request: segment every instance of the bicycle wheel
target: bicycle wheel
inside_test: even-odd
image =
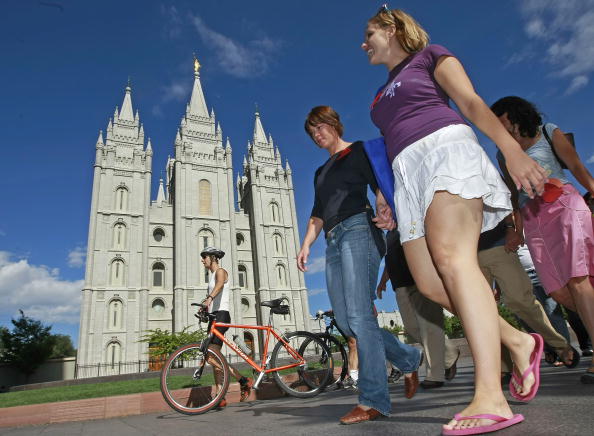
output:
[[[218,405],[225,395],[228,389],[230,372],[226,361],[219,351],[208,349],[206,353],[201,352],[201,343],[192,343],[180,347],[170,355],[161,372],[160,383],[161,392],[166,402],[175,410],[181,413],[192,415],[204,413]],[[215,372],[212,367],[221,369]],[[208,365],[203,359],[208,358]]]
[[[303,331],[298,331],[283,335],[284,342],[278,341],[272,352],[271,359],[271,366],[275,368],[296,364],[304,360],[301,365],[274,372],[274,377],[279,387],[289,395],[303,398],[312,397],[323,391],[333,373],[334,366],[332,357],[328,348],[321,339],[311,333]]]
[[[323,333],[316,334],[329,349],[334,360],[334,371],[328,382],[326,388],[337,388],[348,375],[348,355],[343,344],[335,337],[329,334]],[[336,372],[340,369],[339,373]]]

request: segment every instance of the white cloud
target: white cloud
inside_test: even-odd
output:
[[[60,322],[74,324],[79,323],[80,297],[84,280],[71,281],[59,279],[59,270],[55,268],[51,269],[46,266],[31,265],[26,259],[14,260],[8,252],[0,251],[0,298],[3,303],[0,311],[0,315],[9,317],[15,316],[21,308],[26,315],[40,320],[46,323]]]
[[[162,87],[162,92],[160,102],[152,107],[152,114],[160,118],[163,114],[162,105],[171,101],[177,101],[179,102],[188,100],[190,94],[191,82],[186,79],[174,80],[168,85]]]
[[[327,293],[327,290],[323,288],[316,288],[314,289],[310,289],[308,290],[308,294],[309,296],[313,296]]]
[[[586,163],[590,163],[588,164],[594,163],[594,155],[591,156],[591,157],[587,159]]]
[[[274,56],[279,50],[282,44],[279,42],[267,37],[251,40],[244,44],[220,33],[208,27],[199,16],[192,16],[191,20],[202,40],[208,47],[214,51],[218,63],[222,70],[231,75],[237,77],[244,78],[264,75],[268,71]]]
[[[526,20],[524,28],[526,35],[535,42],[548,46],[544,60],[552,66],[552,76],[570,79],[570,83],[564,94],[570,94],[587,85],[589,81],[589,77],[594,71],[594,12],[594,0],[524,0],[521,4],[520,9]],[[507,64],[516,62],[523,57],[522,53],[515,53]]]
[[[161,12],[165,19],[163,29],[164,35],[170,39],[175,39],[181,35],[182,27],[182,20],[176,7],[172,5],[173,6],[167,7],[163,5],[161,7]]]
[[[575,92],[581,88],[587,85],[589,81],[589,77],[582,75],[578,76],[576,76],[572,81],[569,87],[566,91],[566,94],[571,94]]]
[[[68,253],[68,257],[67,262],[69,267],[76,268],[82,267],[84,264],[86,256],[86,249],[82,247],[76,247]]]
[[[326,257],[323,256],[315,258],[310,258],[306,264],[307,268],[306,274],[314,274],[319,273],[323,271],[325,271],[325,258]]]

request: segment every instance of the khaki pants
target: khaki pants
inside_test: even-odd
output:
[[[536,299],[533,293],[532,284],[527,274],[520,263],[517,253],[513,252],[508,253],[502,245],[485,250],[479,251],[478,256],[479,264],[483,273],[490,285],[495,280],[500,288],[502,298],[506,306],[536,332],[542,335],[545,342],[559,353],[568,346],[566,339],[553,328],[542,306]],[[501,371],[511,371],[509,352],[505,351],[502,355],[503,362]]]
[[[445,368],[452,366],[458,357],[459,351],[450,339],[446,338],[443,325],[444,320],[443,309],[438,304],[431,301],[422,295],[415,286],[396,288],[396,298],[406,332],[423,346],[425,354],[425,362],[427,370],[426,380],[444,382]]]

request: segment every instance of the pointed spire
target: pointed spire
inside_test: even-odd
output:
[[[139,138],[144,138],[144,131],[143,124],[141,124],[139,130]]]
[[[138,108],[135,113],[135,117],[134,120],[137,124],[139,121],[139,113]]]
[[[175,143],[178,144],[176,143],[181,143],[181,137],[179,129],[178,129],[176,133]]]
[[[161,203],[166,201],[164,188],[163,184],[163,180],[164,179],[160,178],[158,191],[157,200],[156,199],[157,204],[161,204]]]
[[[209,117],[207,108],[200,80],[200,73],[199,75],[200,64],[195,56],[194,59],[194,83],[192,93],[188,110],[188,114],[205,117]]]
[[[213,121],[215,119],[215,115],[214,106],[213,108],[211,108],[210,117]]]
[[[288,174],[291,174],[292,171],[290,166],[289,163],[288,158],[286,161],[285,169]]]
[[[134,116],[131,99],[131,88],[128,84],[125,89],[125,94],[121,109],[119,113],[119,119],[129,121],[134,121]]]
[[[104,144],[102,130],[101,131],[100,129],[99,134],[96,144],[97,147],[105,145]]]
[[[253,139],[253,143],[267,143],[267,141],[266,137],[262,123],[260,119],[260,114],[258,109],[256,105],[255,120]]]
[[[247,165],[247,160],[245,155],[244,154],[243,161],[243,166],[246,167]]]
[[[147,152],[150,151],[152,152],[152,146],[151,139],[149,138],[147,143],[146,150]]]
[[[118,112],[119,114],[119,109],[117,105],[115,108],[115,109],[113,117],[114,122],[117,121],[118,117],[119,117]]]
[[[231,146],[230,141],[228,136],[226,139],[226,144],[225,148],[227,151],[231,151]]]

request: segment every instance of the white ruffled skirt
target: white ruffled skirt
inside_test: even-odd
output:
[[[500,175],[480,145],[472,129],[463,123],[442,128],[408,146],[398,154],[392,163],[395,180],[395,205],[401,241],[403,243],[425,236],[424,219],[436,191],[446,191],[466,199],[483,198],[483,215],[482,232],[492,229],[512,211],[509,191]]]

